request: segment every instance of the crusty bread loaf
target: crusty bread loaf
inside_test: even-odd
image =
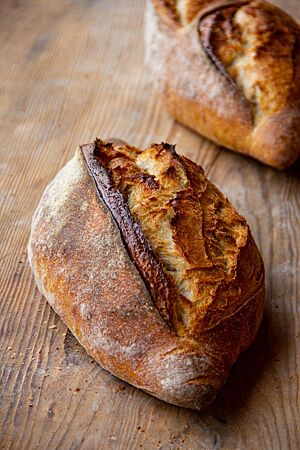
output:
[[[225,383],[232,365],[238,356],[253,341],[262,318],[264,298],[264,270],[262,261],[247,224],[215,186],[207,180],[201,167],[175,152],[174,147],[167,144],[154,144],[143,152],[129,145],[97,141],[93,144],[79,147],[74,157],[62,170],[47,188],[35,213],[29,245],[29,259],[40,291],[92,357],[113,374],[155,396],[173,404],[200,409],[213,400],[218,389]]]
[[[148,0],[146,15],[146,61],[149,69],[163,94],[170,113],[178,120],[219,144],[256,158],[265,163],[280,169],[287,168],[300,157],[300,27],[296,22],[279,8],[262,0],[237,1],[223,0]]]

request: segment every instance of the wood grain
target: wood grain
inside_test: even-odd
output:
[[[165,111],[159,97],[153,91],[143,64],[143,2],[139,0],[53,0],[3,0],[1,4],[0,29],[0,143],[0,231],[0,348],[1,354],[0,371],[0,448],[7,449],[188,449],[218,450],[259,449],[275,450],[300,448],[299,422],[300,330],[299,304],[300,226],[300,162],[283,174],[249,159],[218,148],[172,120]],[[150,143],[164,140],[177,144],[178,150],[203,165],[211,179],[225,192],[236,207],[247,217],[264,257],[267,276],[267,300],[265,318],[256,342],[237,362],[228,383],[210,409],[201,414],[167,405],[112,377],[88,357],[38,292],[27,261],[26,250],[32,214],[44,188],[71,156],[77,144],[89,142],[96,137],[118,136],[137,146],[145,147]],[[276,1],[300,20],[298,0]]]

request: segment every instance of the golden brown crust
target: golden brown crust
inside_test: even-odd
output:
[[[249,231],[244,219],[238,215],[221,193],[207,180],[201,168],[187,159],[176,154],[174,147],[167,144],[156,144],[142,152],[130,146],[118,146],[97,140],[93,153],[89,149],[88,164],[102,196],[113,215],[120,229],[130,255],[141,273],[155,303],[165,320],[169,321],[178,334],[195,338],[199,331],[203,332],[203,325],[211,307],[215,309],[216,302],[220,304],[227,303],[227,292],[238,292],[241,286],[235,282],[240,276],[237,270],[238,257],[242,247],[251,242]],[[254,277],[251,284],[248,279],[245,295],[249,295],[251,291],[256,292],[263,281]],[[243,303],[246,299],[240,294],[231,297],[230,303],[232,308],[238,308],[237,301]],[[258,271],[261,265],[258,260],[256,265]],[[135,238],[139,232],[139,240]],[[104,172],[104,178],[99,171]]]
[[[163,400],[183,406],[201,409],[214,398],[217,391],[226,381],[231,366],[241,352],[253,341],[262,317],[264,297],[264,273],[261,258],[247,226],[221,194],[205,177],[202,170],[193,163],[175,154],[173,149],[158,145],[150,147],[144,154],[130,146],[113,144],[107,145],[98,141],[96,145],[84,146],[78,149],[74,157],[47,188],[34,217],[28,252],[38,286],[49,302],[89,353],[105,368],[117,376]],[[132,168],[121,176],[120,169],[125,170],[127,165],[136,159],[141,170],[156,157],[162,158],[162,166],[175,167],[177,172],[167,174],[168,190],[178,184],[178,170],[186,176],[192,189],[200,194],[207,255],[216,267],[207,278],[202,278],[203,286],[215,279],[222,279],[211,302],[205,306],[205,299],[201,299],[202,308],[192,326],[179,327],[165,319],[159,304],[157,306],[145,281],[144,265],[149,253],[145,254],[141,265],[129,250],[130,240],[116,219],[117,206],[101,196],[105,191],[97,189],[97,174],[83,154],[90,155],[95,153],[99,169],[104,167],[111,180],[109,188],[118,191],[126,202],[120,203],[122,211],[143,230],[143,220],[138,221],[134,207],[138,190],[144,186],[146,191],[155,189],[145,181],[133,182],[132,200],[124,192],[130,173],[136,181],[136,171]],[[193,251],[188,222],[183,215],[172,223],[177,248],[186,247],[181,256],[188,264],[197,264],[205,258],[202,250]],[[153,244],[152,250],[165,270],[165,263],[157,249],[151,233],[145,229],[144,239]],[[190,198],[184,207],[191,220],[200,220],[192,212],[196,202]],[[233,273],[224,278],[226,261],[231,261]],[[238,231],[230,229],[230,238],[222,227],[234,225],[242,228]],[[168,192],[161,188],[156,194],[161,198]],[[181,191],[177,201],[186,201],[187,197]],[[155,182],[162,183],[161,176],[157,173]],[[133,221],[129,221],[129,228],[136,228]],[[182,215],[180,204],[176,210]],[[172,303],[176,305],[176,298],[171,298]],[[225,252],[230,249],[230,255]]]
[[[146,17],[146,40],[147,62],[154,78],[159,81],[160,88],[164,92],[169,111],[179,120],[214,141],[235,150],[249,155],[277,168],[286,168],[299,158],[300,152],[299,140],[300,130],[297,124],[300,118],[300,28],[290,17],[277,7],[263,1],[256,0],[241,2],[217,1],[201,3],[194,18],[181,23],[176,29],[168,26],[165,20],[165,14],[149,2]],[[184,7],[189,9],[189,2],[183,0]],[[184,111],[185,106],[190,104],[190,111]],[[194,11],[198,8],[194,5]]]

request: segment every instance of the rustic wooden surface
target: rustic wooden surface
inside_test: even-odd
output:
[[[300,448],[299,422],[300,330],[299,306],[300,222],[300,162],[283,174],[254,161],[217,148],[172,120],[153,91],[143,64],[143,0],[54,0],[2,0],[0,18],[0,133],[1,137],[0,182],[1,187],[0,290],[1,294],[0,313],[1,390],[0,397],[0,448],[11,449],[188,449],[260,449],[275,450]],[[203,414],[167,405],[117,380],[90,359],[37,291],[27,260],[26,250],[32,214],[46,185],[71,156],[77,144],[92,141],[96,137],[118,136],[138,146],[144,147],[151,142],[164,140],[178,144],[178,150],[202,164],[209,175],[248,219],[265,260],[267,277],[267,300],[265,318],[256,343],[238,361],[227,384],[212,407]],[[299,0],[277,1],[300,20]]]

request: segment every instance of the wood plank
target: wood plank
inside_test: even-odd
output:
[[[0,117],[0,231],[0,352],[0,448],[7,449],[189,449],[273,449],[300,449],[299,424],[299,329],[300,197],[300,162],[283,174],[249,159],[218,148],[172,120],[165,111],[160,99],[154,92],[143,64],[143,2],[139,0],[71,0],[46,2],[41,0],[5,0],[1,2],[0,33]],[[137,146],[146,147],[150,142],[164,140],[177,144],[178,150],[201,164],[212,179],[247,218],[264,257],[267,276],[267,297],[265,318],[256,342],[238,361],[227,384],[211,407],[202,414],[168,405],[116,379],[90,359],[38,292],[27,261],[26,249],[32,215],[44,188],[71,156],[77,144],[89,142],[96,137],[118,136]],[[298,0],[276,1],[300,20]]]

